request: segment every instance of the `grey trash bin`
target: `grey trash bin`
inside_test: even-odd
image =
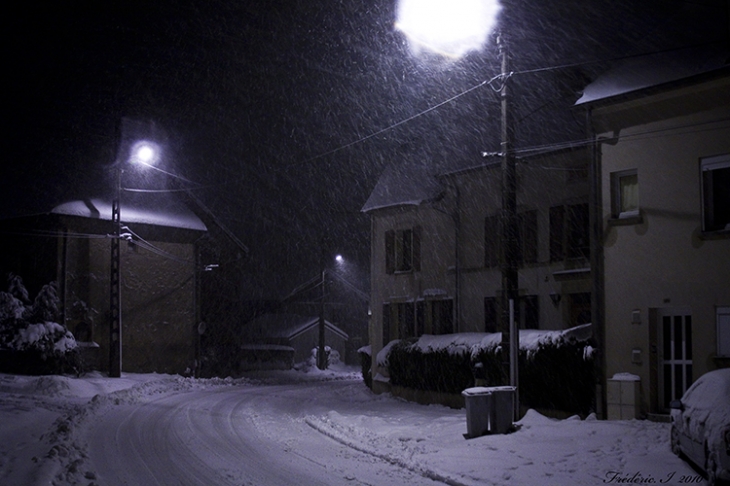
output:
[[[513,417],[513,403],[515,388],[510,386],[502,386],[498,387],[475,387],[464,390],[461,395],[465,398],[467,421],[467,438],[478,437],[490,433],[505,434],[511,429]]]

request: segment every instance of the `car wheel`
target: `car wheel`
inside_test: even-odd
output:
[[[707,482],[708,486],[715,486],[717,482],[717,474],[718,464],[717,455],[716,451],[708,450],[706,448],[706,460],[705,469],[707,476]]]
[[[680,456],[681,454],[681,450],[679,440],[679,434],[678,430],[676,426],[672,425],[670,435],[670,442],[672,451],[675,455]]]

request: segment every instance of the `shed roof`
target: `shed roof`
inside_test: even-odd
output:
[[[173,193],[160,192],[162,193],[123,193],[120,209],[120,215],[122,223],[131,224],[137,223],[171,228],[201,231],[207,231],[206,225],[188,206]],[[92,219],[112,221],[112,204],[110,196],[78,196],[78,194],[66,198],[45,194],[43,198],[27,198],[12,205],[3,207],[0,213],[0,219],[11,219],[47,215],[61,215]]]
[[[120,218],[123,223],[136,223],[191,230],[206,231],[206,226],[199,217],[171,193],[135,193],[125,195],[120,205]],[[67,215],[93,219],[111,220],[112,206],[110,199],[100,198],[89,198],[66,201],[50,209],[51,214]]]
[[[253,320],[246,326],[248,334],[253,338],[274,338],[293,339],[307,331],[319,325],[319,316],[302,316],[295,314],[265,314]],[[326,328],[345,339],[349,339],[349,335],[326,319],[325,324]]]

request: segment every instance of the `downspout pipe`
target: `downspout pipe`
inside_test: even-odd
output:
[[[587,135],[591,141],[591,160],[589,172],[590,226],[591,307],[591,317],[594,331],[594,335],[598,349],[598,358],[596,362],[597,387],[596,400],[598,409],[605,419],[607,406],[606,383],[606,351],[605,328],[605,297],[604,274],[603,231],[602,169],[601,164],[601,148],[593,128],[592,113],[590,107],[586,113],[586,125]]]

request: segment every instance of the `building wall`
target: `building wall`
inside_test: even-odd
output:
[[[384,374],[385,370],[377,369],[375,357],[384,345],[382,325],[383,321],[383,304],[412,302],[438,294],[438,298],[454,296],[454,282],[453,275],[449,276],[449,268],[454,266],[454,226],[450,216],[428,206],[405,206],[403,207],[379,210],[371,213],[371,314],[369,336],[373,357],[373,372]],[[386,249],[385,232],[394,229],[404,229],[420,227],[420,270],[386,274]],[[391,334],[390,339],[397,339],[399,336]]]
[[[569,295],[590,293],[590,274],[585,271],[562,277],[554,274],[568,269],[585,270],[589,267],[588,258],[579,257],[550,262],[550,207],[560,205],[575,205],[588,203],[587,156],[586,150],[575,150],[542,157],[520,160],[517,167],[518,181],[517,212],[537,211],[537,257],[535,262],[521,264],[518,272],[520,296],[536,296],[539,303],[539,329],[563,329],[571,325]],[[499,216],[501,205],[501,171],[498,163],[487,168],[458,175],[453,178],[451,187],[458,186],[461,227],[459,242],[459,253],[461,265],[460,318],[459,329],[463,332],[485,332],[485,297],[499,297],[501,290],[501,272],[498,265],[489,266],[485,265],[485,216]],[[551,294],[560,295],[560,301],[556,304],[550,299]],[[451,205],[456,205],[453,189],[450,193]]]
[[[196,304],[195,248],[193,243],[150,241],[164,256],[135,244],[121,243],[122,315],[122,371],[130,372],[184,373],[188,367],[192,367],[195,359],[196,327]],[[99,345],[98,362],[92,364],[95,369],[108,370],[109,323],[110,241],[106,238],[59,238],[59,282],[64,282],[66,324],[79,340],[84,341],[84,322],[90,330],[89,338]]]
[[[386,374],[385,370],[377,368],[376,356],[385,344],[383,334],[384,304],[418,303],[422,301],[453,300],[455,322],[453,332],[485,332],[485,297],[498,297],[501,287],[501,272],[498,265],[488,267],[485,263],[485,217],[498,214],[501,203],[501,174],[499,164],[444,177],[444,197],[438,201],[426,204],[371,211],[372,227],[371,281],[372,285],[370,339],[374,362],[374,373]],[[535,262],[523,264],[519,271],[519,287],[521,295],[534,297],[538,302],[539,329],[563,329],[579,322],[570,299],[590,295],[591,287],[588,258],[582,256],[550,262],[550,206],[586,204],[588,198],[587,169],[588,161],[587,150],[581,149],[523,160],[518,166],[518,212],[535,210],[537,225],[537,257]],[[420,226],[420,270],[388,274],[386,270],[386,231]],[[389,339],[400,338],[391,317]],[[565,270],[576,270],[564,277],[558,275]],[[557,303],[553,303],[550,294],[561,296]],[[435,333],[426,323],[424,332]],[[457,269],[457,239],[459,264]]]
[[[712,105],[712,102],[696,103],[691,99],[703,90],[684,90],[685,98],[673,98],[669,109],[664,96],[646,99],[643,107],[629,103],[631,118],[648,121],[621,130],[618,143],[603,143],[600,147],[603,199],[606,321],[607,377],[619,372],[629,372],[640,376],[642,387],[642,409],[653,413],[663,410],[661,395],[664,374],[662,370],[663,346],[661,341],[662,313],[691,314],[692,379],[721,365],[714,357],[716,348],[716,306],[730,306],[730,237],[709,238],[702,234],[700,158],[730,152],[729,106],[692,113],[697,106]],[[637,169],[640,218],[619,221],[611,217],[611,173],[626,169]],[[625,106],[594,110],[596,124],[616,128],[621,122],[616,114]],[[675,113],[664,120],[653,120],[653,113]],[[612,130],[598,136],[609,137],[619,133]]]

